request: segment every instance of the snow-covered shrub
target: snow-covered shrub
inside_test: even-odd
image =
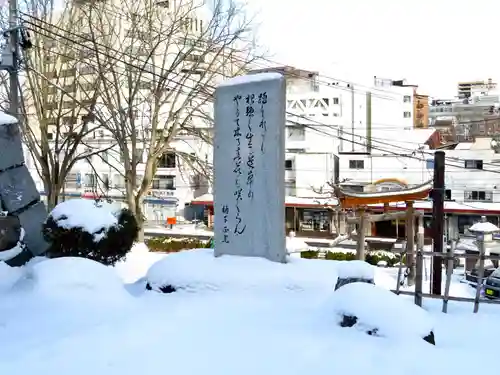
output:
[[[372,336],[395,338],[404,340],[421,339],[435,346],[435,339],[433,329],[433,322],[428,313],[420,307],[412,303],[412,301],[396,295],[390,291],[372,284],[355,282],[344,286],[333,293],[329,301],[328,309],[335,314],[336,323],[342,327],[351,327]]]
[[[43,229],[44,237],[51,244],[47,254],[50,258],[69,257],[81,257],[93,260],[106,265],[113,265],[118,261],[126,256],[132,247],[138,233],[137,221],[129,209],[119,209],[106,202],[81,199],[72,199],[58,204],[49,215]]]

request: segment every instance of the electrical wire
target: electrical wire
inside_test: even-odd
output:
[[[299,117],[304,119],[308,121],[315,122],[320,125],[325,127],[332,128],[338,131],[338,125],[335,126],[322,123],[311,118],[287,112],[290,115]],[[55,35],[73,42],[87,48],[90,48],[83,44],[74,41],[66,37],[29,22],[26,23],[31,24],[45,31],[48,31]],[[364,144],[347,139],[337,136],[336,138],[360,145],[366,147],[366,144]],[[342,130],[342,134],[350,134],[357,137],[362,138],[368,139],[367,137],[357,134],[350,133]],[[391,146],[407,151],[416,152],[415,150],[407,149],[400,146],[395,145],[391,145]],[[121,61],[124,64],[130,66],[140,69],[140,68],[130,63]],[[298,125],[305,126],[310,128],[315,131],[319,131],[318,130],[304,124],[295,123]],[[388,145],[387,139],[382,139],[378,142]],[[399,154],[389,151],[389,153],[400,156],[404,156],[408,157],[408,155]],[[451,164],[447,164],[458,168],[468,169],[458,165]],[[380,148],[375,147],[372,145],[372,149],[377,149],[383,151],[388,151],[388,150]],[[483,169],[485,171],[496,173],[500,173],[500,171],[495,171]],[[321,132],[325,135],[332,137],[332,134],[324,132]],[[112,52],[121,52],[108,47]],[[377,142],[378,140],[372,136],[370,139]],[[147,71],[145,72],[149,73],[158,76],[158,74]],[[114,58],[109,55],[103,54],[107,57]],[[211,88],[215,90],[215,87],[207,85]],[[433,155],[431,152],[427,152],[428,155]],[[458,158],[452,158],[455,160],[461,160]],[[175,83],[174,79],[170,80]],[[97,45],[104,46],[97,43]],[[86,41],[92,41],[91,39]],[[419,159],[423,161],[425,159]],[[467,159],[463,159],[464,162]],[[488,164],[487,162],[482,164]],[[80,36],[78,37],[85,39]],[[47,22],[41,21],[45,23]],[[190,87],[187,88],[191,89]]]

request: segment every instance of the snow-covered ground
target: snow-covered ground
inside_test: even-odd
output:
[[[436,347],[418,338],[402,335],[374,337],[353,328],[342,328],[336,325],[334,317],[340,303],[354,309],[361,309],[378,301],[360,298],[350,302],[347,290],[332,299],[340,262],[291,258],[289,265],[275,264],[261,259],[228,257],[214,259],[208,249],[166,255],[149,253],[143,245],[135,248],[125,261],[110,269],[90,261],[69,259],[35,260],[23,269],[12,269],[4,265],[0,269],[0,359],[0,374],[142,375],[169,374],[189,375],[360,374],[380,375],[403,374],[410,375],[454,373],[477,373],[480,359],[496,358],[496,339],[500,333],[500,306],[481,305],[479,314],[474,315],[470,304],[450,302],[448,315],[441,314],[441,301],[425,300],[428,324],[433,326],[436,339]],[[411,312],[411,298],[379,292],[383,299],[376,308],[377,319],[383,319],[385,308],[392,322],[401,327],[421,325],[421,317]],[[183,288],[169,295],[144,290],[146,276]],[[376,284],[387,289],[395,288],[395,269],[374,268]],[[463,284],[454,283],[451,290],[452,295],[472,295],[474,291]],[[394,309],[406,305],[399,316]],[[390,302],[392,297],[402,299],[395,304]]]

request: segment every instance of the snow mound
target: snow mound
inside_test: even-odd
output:
[[[115,264],[114,268],[121,279],[126,283],[133,283],[144,277],[149,268],[156,262],[160,260],[166,256],[166,254],[160,253],[150,252],[146,244],[142,243],[135,243],[125,259],[121,260]]]
[[[225,255],[220,257],[214,257],[213,249],[194,249],[171,254],[152,265],[148,271],[146,279],[153,290],[158,290],[162,287],[171,286],[180,291],[198,292],[203,291],[219,291],[219,290],[240,292],[244,290],[275,291],[302,291],[311,290],[331,292],[334,288],[337,277],[335,263],[322,260],[313,260],[290,258],[286,264],[277,263],[265,259]]]
[[[288,253],[295,253],[300,252],[307,251],[309,247],[304,241],[298,238],[294,237],[286,237],[286,248]]]
[[[90,297],[101,301],[118,300],[123,299],[129,296],[116,272],[111,268],[89,259],[74,257],[63,257],[61,258],[49,259],[37,262],[31,265],[27,270],[27,278],[33,281],[33,291],[48,297],[63,298],[67,298],[70,296],[78,298],[86,298]]]
[[[333,293],[329,300],[327,310],[334,313],[339,325],[344,316],[354,316],[358,318],[356,323],[353,327],[365,332],[376,329],[379,336],[404,339],[413,338],[421,339],[430,334],[433,329],[433,321],[425,310],[415,305],[408,299],[398,296],[387,290],[372,284],[358,282],[345,285]]]
[[[59,226],[66,229],[75,228],[80,228],[91,234],[98,237],[97,233],[104,233],[108,228],[116,226],[118,223],[117,215],[119,211],[114,205],[106,202],[97,202],[93,200],[83,199],[71,199],[58,204],[52,211],[49,216],[53,218]]]
[[[4,262],[0,262],[0,292],[4,292],[8,291],[23,277],[24,273],[22,268],[18,267],[11,267]]]

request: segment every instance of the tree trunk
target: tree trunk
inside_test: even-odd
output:
[[[135,186],[129,182],[127,182],[126,189],[126,198],[128,207],[136,219],[139,229],[137,240],[139,242],[144,242],[144,226],[145,222],[142,207],[142,197],[135,196],[134,188]]]
[[[49,183],[44,182],[44,188],[47,198],[47,210],[49,213],[56,207],[59,202],[59,196],[60,190],[58,186],[53,185]]]
[[[139,228],[137,239],[138,242],[144,242],[145,238],[145,232],[144,234],[145,226],[145,219],[143,209],[143,201],[142,197],[136,197],[135,203],[137,223]]]

